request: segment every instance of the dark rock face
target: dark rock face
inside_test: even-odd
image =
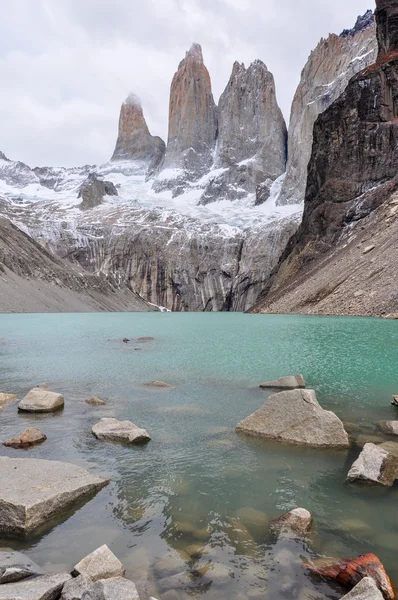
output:
[[[78,198],[82,197],[82,203],[78,206],[82,210],[88,210],[100,205],[102,202],[105,195],[115,196],[119,195],[115,186],[112,182],[100,180],[93,172],[88,178],[86,182],[81,186],[78,194]]]
[[[376,9],[377,32],[377,36],[379,47],[379,54],[388,53],[398,50],[398,0],[376,0],[377,10]]]
[[[373,26],[374,20],[374,13],[370,8],[365,14],[358,17],[356,23],[352,29],[344,29],[340,36],[347,37],[352,37],[368,28]]]

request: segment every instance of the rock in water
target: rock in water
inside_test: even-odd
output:
[[[78,194],[78,198],[82,197],[82,201],[79,207],[82,211],[91,209],[103,203],[103,199],[106,195],[111,196],[117,196],[118,194],[116,187],[112,182],[99,179],[93,172],[81,186]]]
[[[366,443],[358,459],[353,464],[347,476],[347,482],[361,481],[367,483],[379,484],[390,487],[393,485],[398,476],[398,457],[390,452],[382,446],[378,446],[372,443]]]
[[[62,409],[64,405],[64,398],[61,394],[38,388],[34,388],[25,396],[18,406],[18,410],[26,412],[35,412],[39,413],[52,412]]]
[[[30,577],[44,574],[42,569],[28,557],[21,553],[10,550],[2,550],[0,553],[0,584],[13,583]]]
[[[88,404],[94,406],[103,406],[107,403],[96,396],[94,396],[84,401]]]
[[[383,600],[383,595],[377,586],[374,580],[370,577],[364,577],[353,589],[353,590],[343,597],[341,600]]]
[[[159,137],[150,134],[143,112],[140,99],[133,94],[130,94],[122,105],[120,112],[118,136],[115,149],[111,161],[122,160],[137,161],[137,163],[142,163],[142,168],[146,171],[152,172],[158,166],[162,159],[166,148],[164,141]]]
[[[342,560],[336,563],[331,562],[321,567],[313,565],[304,565],[309,571],[322,577],[334,580],[348,587],[353,587],[362,581],[363,578],[368,577],[372,578],[383,594],[386,600],[395,600],[395,593],[392,583],[378,557],[373,554],[362,555],[355,559],[351,558]]]
[[[394,395],[393,398],[392,404],[396,406],[398,406],[398,395]]]
[[[180,64],[171,84],[169,114],[169,127],[167,148],[156,179],[154,185],[156,192],[165,189],[173,189],[173,194],[177,195],[183,191],[183,187],[187,182],[197,180],[208,171],[212,164],[217,132],[217,110],[212,93],[210,76],[204,64],[201,46],[194,43]]]
[[[100,580],[90,586],[86,592],[84,592],[81,600],[140,600],[135,584],[128,580],[120,577],[115,578]]]
[[[248,435],[273,439],[284,442],[322,448],[349,448],[348,436],[341,421],[333,412],[324,410],[319,404],[314,390],[292,390],[272,395],[266,402],[262,408],[238,424],[236,430]]]
[[[107,545],[103,545],[84,558],[74,567],[73,574],[76,575],[83,575],[90,578],[94,581],[101,579],[105,579],[122,576],[125,574],[125,569],[123,565],[111,551]]]
[[[233,201],[255,193],[260,187],[263,201],[268,198],[272,183],[284,173],[286,164],[287,130],[282,113],[277,103],[274,78],[262,61],[256,60],[246,69],[244,65],[235,62],[230,79],[225,90],[220,98],[218,110],[218,132],[216,153],[214,163],[214,169],[222,169],[221,173],[212,177],[201,198],[200,205],[225,199]],[[261,203],[258,195],[256,205]]]
[[[107,441],[124,442],[135,444],[139,444],[146,443],[151,440],[151,438],[147,431],[138,427],[130,421],[119,421],[113,418],[102,418],[99,423],[93,426],[92,431],[95,436],[99,439]]]
[[[69,463],[36,459],[15,459],[0,457],[0,479],[2,483],[0,489],[0,533],[25,534],[33,531],[48,521],[51,517],[72,506],[74,502],[91,494],[98,491],[108,484],[109,480],[91,475],[84,469]]]
[[[304,379],[302,375],[295,376],[288,376],[284,377],[264,383],[259,386],[261,388],[271,388],[290,389],[305,388],[305,383]]]
[[[303,508],[297,508],[281,516],[272,524],[272,528],[280,535],[300,535],[298,536],[306,535],[310,532],[312,525],[312,521],[313,521],[311,513],[307,510]]]
[[[18,400],[18,396],[14,394],[4,393],[0,393],[0,407],[9,404],[13,403]]]
[[[398,421],[381,421],[379,424],[381,431],[386,434],[393,435],[398,435]]]
[[[145,385],[146,387],[165,388],[173,388],[174,386],[162,381],[153,381],[155,382],[146,383]]]
[[[16,449],[22,449],[30,447],[41,443],[47,440],[47,436],[45,435],[39,430],[35,428],[27,428],[22,434],[18,435],[3,443],[3,445],[8,447],[12,447]]]
[[[0,585],[0,600],[57,600],[60,596],[62,590],[65,583],[71,579],[70,574],[58,574],[52,575],[42,576],[27,580],[15,583],[9,583],[4,585]]]

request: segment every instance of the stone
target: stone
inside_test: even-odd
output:
[[[375,249],[375,245],[369,245],[371,246],[367,246],[363,251],[363,253],[364,255],[370,253],[371,251]]]
[[[2,483],[0,491],[0,532],[10,534],[28,534],[46,523],[49,519],[63,510],[72,507],[74,503],[98,491],[108,484],[109,480],[94,476],[81,467],[68,463],[37,459],[0,457],[0,479]]]
[[[88,404],[94,406],[103,406],[107,403],[96,396],[94,396],[84,401]]]
[[[377,446],[372,443],[366,443],[358,459],[353,464],[347,476],[347,482],[362,482],[381,485],[391,487],[398,476],[398,457],[394,455],[386,449],[381,446]]]
[[[28,393],[18,405],[18,410],[26,412],[35,412],[39,413],[54,412],[63,408],[64,406],[64,398],[61,394],[39,388],[34,388],[28,392]]]
[[[364,577],[348,594],[344,596],[341,600],[384,600],[383,595],[377,586],[374,580],[370,577]]]
[[[0,406],[8,405],[9,404],[13,403],[18,400],[18,396],[14,394],[4,393],[0,393]]]
[[[252,528],[257,530],[258,528],[263,529],[267,528],[269,525],[269,519],[265,512],[259,510],[252,507],[242,507],[235,512],[236,516],[244,525],[250,529]]]
[[[141,337],[136,341],[140,342],[144,342],[153,341],[155,338],[148,336],[143,336],[145,337]]]
[[[84,592],[87,591],[94,582],[92,578],[86,575],[80,575],[75,578],[73,578],[65,583],[62,591],[61,600],[81,600]]]
[[[97,438],[105,441],[126,442],[130,444],[140,444],[149,442],[152,439],[146,430],[140,428],[130,421],[120,421],[114,418],[102,418],[97,424],[93,426],[92,431]]]
[[[284,514],[274,521],[271,527],[281,535],[292,535],[305,536],[311,531],[313,519],[311,513],[307,510],[303,508],[298,508]]]
[[[398,421],[379,421],[379,426],[382,432],[386,434],[393,435],[398,435]]]
[[[3,443],[4,446],[11,447],[17,449],[22,449],[26,448],[42,443],[47,440],[47,436],[39,430],[35,428],[27,428],[22,434],[18,435]]]
[[[393,398],[392,404],[396,406],[398,406],[398,395],[394,395]]]
[[[306,390],[298,389],[278,393],[271,396],[266,402],[262,408],[239,423],[236,428],[237,431],[248,435],[273,439],[283,442],[321,448],[349,448],[348,436],[341,421],[333,412],[324,410],[319,404],[314,390]]]
[[[385,441],[385,437],[380,433],[379,435],[374,435],[368,434],[360,435],[356,438],[354,443],[356,447],[358,447],[362,449],[367,443],[372,443],[376,445],[380,445],[381,444]]]
[[[46,575],[14,583],[0,585],[0,600],[57,600],[60,596],[64,584],[72,578],[69,574],[58,574],[54,575]]]
[[[202,544],[191,544],[185,548],[185,552],[189,555],[189,557],[195,560],[200,559],[205,552],[205,546]]]
[[[89,210],[98,206],[102,203],[105,196],[119,196],[115,186],[112,182],[99,179],[95,173],[91,173],[87,179],[80,188],[78,194],[78,198],[82,197],[82,201],[78,208],[83,211]]]
[[[148,387],[163,388],[173,388],[174,386],[162,381],[155,381],[153,382],[147,383],[144,385]]]
[[[81,560],[74,568],[72,574],[76,576],[80,575],[84,575],[91,578],[94,581],[116,577],[122,577],[125,573],[125,569],[123,565],[111,551],[107,545],[103,545]]]
[[[122,577],[115,577],[113,578],[98,580],[83,593],[81,600],[140,600],[136,587],[134,583]]]
[[[123,341],[123,343],[127,343],[131,341],[127,338],[125,338],[121,341]]]
[[[122,104],[120,112],[118,136],[115,149],[111,161],[124,160],[135,161],[142,164],[142,168],[147,172],[153,172],[162,160],[166,147],[164,142],[160,137],[151,135],[147,125],[139,98],[131,93]]]
[[[260,385],[260,388],[269,388],[290,389],[305,388],[305,383],[304,379],[302,375],[295,376],[288,376],[284,377],[264,383]]]
[[[10,549],[11,550],[0,550],[0,584],[13,583],[30,577],[44,574],[42,569],[28,557],[23,554],[14,551]]]

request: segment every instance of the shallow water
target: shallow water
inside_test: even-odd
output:
[[[336,412],[344,421],[358,425],[355,435],[380,436],[375,427],[378,420],[397,418],[398,409],[390,405],[391,395],[398,392],[398,322],[373,319],[227,314],[140,314],[36,315],[0,315],[0,390],[22,394],[38,383],[47,382],[66,397],[65,411],[54,415],[17,414],[16,405],[7,406],[0,416],[2,441],[30,426],[38,426],[48,437],[47,443],[25,452],[1,447],[0,454],[14,457],[27,456],[70,461],[112,478],[111,484],[90,501],[54,521],[45,530],[23,540],[0,540],[0,544],[24,550],[38,563],[53,571],[71,567],[81,558],[105,542],[127,567],[127,575],[135,580],[144,600],[148,594],[167,600],[204,595],[211,600],[340,598],[345,591],[308,575],[302,562],[321,556],[339,557],[376,552],[392,578],[398,584],[397,548],[398,520],[397,512],[398,486],[385,490],[344,484],[345,475],[360,449],[345,451],[305,449],[236,435],[234,427],[244,417],[261,407],[269,394],[257,388],[261,381],[301,371],[323,406]],[[145,447],[128,447],[95,440],[90,427],[105,415],[130,420],[147,429],[154,439]],[[269,533],[269,520],[299,505],[313,512],[315,527],[309,542],[277,542]],[[143,383],[160,379],[176,386],[171,391],[146,388]],[[95,394],[107,401],[106,407],[89,407],[83,399]],[[153,342],[123,344],[122,338],[155,337]]]

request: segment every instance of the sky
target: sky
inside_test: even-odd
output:
[[[255,59],[262,59],[275,77],[278,100],[287,121],[293,96],[308,55],[321,38],[353,26],[357,16],[374,7],[374,0],[238,0],[1,0],[0,45],[0,148],[9,158],[25,162],[31,166],[68,166],[104,163],[112,154],[116,140],[120,105],[131,91],[140,97],[150,132],[166,139],[170,83],[180,61],[194,41],[202,45],[205,63],[210,73],[216,102],[227,84],[235,59],[248,65]]]

